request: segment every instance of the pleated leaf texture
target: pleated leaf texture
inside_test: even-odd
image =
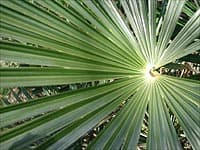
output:
[[[32,142],[49,137],[38,145],[38,149],[62,150],[68,148],[92,129],[107,116],[118,108],[123,102],[127,101],[120,111],[97,136],[89,145],[88,149],[136,149],[139,139],[145,114],[148,113],[148,136],[146,142],[147,149],[154,150],[174,150],[183,149],[178,138],[178,134],[170,117],[170,112],[174,114],[194,150],[198,150],[200,146],[200,81],[180,78],[156,73],[154,70],[200,49],[200,8],[193,12],[188,12],[189,18],[178,33],[172,37],[181,15],[185,9],[186,0],[168,0],[164,11],[158,8],[158,0],[121,0],[121,10],[116,6],[114,0],[1,0],[0,5],[0,15],[1,21],[0,36],[10,38],[20,42],[0,40],[0,48],[1,60],[15,62],[22,64],[38,65],[43,67],[0,68],[1,76],[0,87],[29,87],[66,84],[105,80],[115,80],[112,82],[104,85],[76,90],[17,104],[0,107],[0,124],[1,128],[17,122],[40,114],[44,115],[11,129],[0,132],[0,148],[4,150],[9,149],[22,150],[27,149]]]

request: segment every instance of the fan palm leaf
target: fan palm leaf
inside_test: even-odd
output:
[[[200,49],[200,8],[193,12],[187,6],[192,4],[183,0],[168,0],[164,17],[159,11],[160,17],[158,22],[157,13],[157,0],[120,0],[125,16],[121,16],[119,11],[112,0],[25,0],[21,1],[15,0],[5,0],[0,3],[1,10],[0,45],[1,60],[40,66],[43,67],[0,68],[1,87],[54,85],[86,82],[113,79],[112,83],[107,84],[96,87],[92,87],[29,101],[29,102],[6,106],[0,108],[1,129],[18,121],[33,118],[25,123],[1,132],[0,147],[4,149],[24,149],[37,140],[47,138],[36,148],[41,149],[66,149],[93,128],[125,101],[128,101],[119,113],[88,147],[92,149],[136,149],[140,135],[145,113],[149,112],[147,149],[181,149],[181,145],[169,114],[169,110],[176,116],[194,150],[200,148],[200,91],[200,81],[188,80],[156,73],[155,69],[174,61],[179,58],[187,55]],[[177,35],[171,38],[182,12],[186,12],[190,18]],[[6,41],[2,38],[10,38],[16,40]]]

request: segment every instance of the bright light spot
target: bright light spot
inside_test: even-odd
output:
[[[155,66],[151,64],[148,64],[144,72],[145,78],[147,81],[154,81],[156,78],[157,77],[153,75],[152,70]]]

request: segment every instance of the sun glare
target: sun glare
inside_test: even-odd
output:
[[[148,64],[146,67],[145,72],[144,70],[145,79],[148,81],[154,81],[156,78],[156,76],[154,76],[152,71],[154,70],[152,70],[155,66],[151,64]]]

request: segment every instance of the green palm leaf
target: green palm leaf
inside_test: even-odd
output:
[[[200,145],[200,108],[200,82],[173,77],[159,74],[154,70],[200,49],[200,10],[193,6],[190,1],[180,0],[168,0],[164,16],[159,12],[157,0],[120,0],[124,13],[121,17],[119,10],[112,0],[25,0],[21,1],[15,0],[7,0],[0,2],[0,9],[1,25],[0,30],[1,60],[12,61],[23,64],[30,64],[30,67],[8,68],[0,67],[1,87],[57,85],[114,79],[112,83],[104,85],[77,90],[9,106],[1,107],[0,112],[1,130],[0,147],[4,149],[27,149],[29,145],[39,140],[44,139],[36,148],[41,149],[66,149],[93,128],[120,105],[126,101],[127,102],[116,116],[89,146],[90,149],[136,149],[139,140],[145,114],[148,113],[148,128],[147,149],[182,149],[178,137],[169,113],[173,113],[184,131],[193,149],[198,149]],[[186,13],[190,18],[175,37],[172,37],[182,12]],[[22,120],[28,120],[22,124],[10,129],[4,130],[10,125]],[[4,40],[6,38],[12,39],[10,41]],[[157,18],[157,14],[162,15]],[[41,67],[32,67],[36,65]]]

